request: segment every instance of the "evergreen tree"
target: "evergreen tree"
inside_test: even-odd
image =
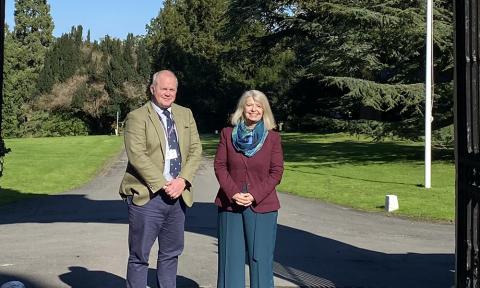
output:
[[[110,99],[106,114],[113,118],[116,115],[117,111],[126,112],[126,100],[122,92],[123,84],[126,80],[125,66],[122,53],[122,44],[120,40],[111,38],[107,36],[101,44],[102,50],[104,54],[102,57],[103,67],[103,75],[105,91],[108,93]]]
[[[3,109],[4,105],[3,101],[4,97],[2,97],[1,96],[0,103],[0,177],[2,176],[4,168],[3,161],[4,156],[10,151],[10,149],[6,147],[3,138],[3,133],[2,134],[3,128],[2,122],[3,118]],[[5,43],[5,35],[9,33],[8,28],[9,27],[5,24],[3,33],[0,38],[0,42],[1,40],[4,45]],[[0,58],[0,59],[4,60],[4,51],[1,51]],[[4,87],[4,75],[2,75],[2,87]],[[2,67],[4,72],[5,67],[3,66]],[[3,91],[5,89],[2,89],[2,93]],[[2,95],[3,96],[3,92]]]
[[[13,32],[14,39],[18,48],[18,53],[16,57],[19,60],[15,63],[19,78],[18,84],[22,87],[14,93],[19,93],[22,100],[24,102],[33,98],[36,87],[38,75],[43,66],[46,51],[49,48],[53,41],[52,33],[54,25],[50,13],[50,8],[46,0],[16,0],[14,13],[15,19],[15,26]]]
[[[222,99],[223,94],[221,85],[222,81],[220,65],[220,55],[224,48],[224,44],[218,39],[225,22],[224,17],[227,1],[219,0],[183,0],[179,1],[165,1],[162,9],[157,17],[153,19],[147,29],[146,44],[152,56],[153,70],[170,69],[176,73],[181,85],[179,92],[178,102],[197,109],[200,127],[212,127],[208,130],[213,130],[213,125],[218,125],[218,118],[223,119],[226,112],[216,109],[224,105],[217,105]]]
[[[126,79],[125,67],[122,55],[122,46],[121,41],[117,39],[109,40],[108,55],[109,59],[106,63],[107,66],[104,68],[105,78],[104,76],[106,89],[109,94],[114,94],[116,89],[119,89],[123,83]]]
[[[91,42],[90,36],[91,38],[90,29],[88,29],[86,38],[86,42],[87,46],[90,46]]]
[[[345,118],[382,120],[391,123],[384,132],[415,136],[420,133],[423,121],[422,115],[424,94],[423,82],[424,76],[425,7],[422,1],[343,1],[339,0],[321,1],[304,0],[288,1],[238,0],[231,3],[229,10],[230,28],[237,31],[247,29],[252,24],[261,23],[268,28],[268,34],[255,38],[257,54],[271,53],[266,47],[275,47],[279,44],[293,49],[297,56],[296,83],[293,83],[292,92],[284,98],[283,106],[287,108],[286,114],[299,117],[307,113]],[[447,1],[436,1],[435,14],[435,63],[438,91],[448,92],[452,77],[452,29],[452,5]],[[448,110],[435,111],[440,118],[445,118],[443,123],[452,122],[451,106],[439,106]],[[443,101],[450,94],[436,95],[437,100]],[[299,101],[288,101],[295,96]]]
[[[135,69],[135,61],[134,57],[135,41],[134,37],[132,33],[129,33],[126,39],[123,44],[122,58],[122,63],[124,66],[123,68],[126,82],[127,81],[132,81],[130,82],[136,81],[138,77],[137,77]]]
[[[18,44],[14,39],[13,34],[9,31],[7,26],[5,27],[4,52],[4,62],[3,77],[4,81],[3,94],[2,121],[1,125],[2,135],[6,137],[14,137],[18,136],[21,120],[20,118],[22,114],[21,110],[23,103],[22,95],[17,89],[22,89],[22,82],[20,78],[22,74],[22,70],[18,70],[19,64],[19,60],[20,48]]]
[[[82,134],[88,131],[95,133],[109,133],[117,110],[122,111],[122,116],[145,101],[146,83],[150,75],[150,62],[144,41],[131,34],[123,41],[106,36],[101,42],[96,41],[90,46],[90,30],[87,34],[86,43],[82,43],[84,29],[81,25],[72,27],[71,32],[55,39],[51,36],[53,26],[42,28],[42,24],[50,22],[52,17],[38,18],[44,12],[48,12],[48,6],[45,1],[35,1],[17,0],[16,22],[18,26],[13,32],[5,31],[6,39],[5,43],[4,96],[2,132],[7,137],[50,135]],[[27,15],[32,15],[36,20],[28,21]],[[48,44],[39,49],[38,43]],[[36,5],[29,11],[28,4]],[[50,39],[44,36],[50,30]],[[37,97],[33,97],[35,91],[40,92]],[[44,54],[39,58],[40,52]]]
[[[83,29],[82,25],[78,25],[77,27],[73,26],[72,29],[71,35],[73,38],[76,46],[79,47],[80,47],[83,42]]]
[[[258,21],[250,23],[246,29],[229,29],[226,16],[229,1],[223,0],[184,0],[180,1],[166,1],[163,8],[157,17],[153,19],[147,29],[146,43],[152,56],[154,70],[170,68],[176,72],[181,84],[178,101],[196,109],[200,127],[208,131],[221,128],[242,92],[248,89],[256,88],[265,91],[275,105],[278,101],[278,93],[284,93],[290,88],[289,71],[293,66],[295,55],[291,50],[275,45],[272,50],[264,49],[260,53],[256,51],[252,39],[267,35],[269,27]],[[243,22],[238,20],[229,22],[233,26],[238,26]]]
[[[192,41],[188,41],[188,30],[185,19],[178,10],[178,6],[174,0],[167,0],[163,2],[163,7],[157,17],[153,19],[147,27],[147,32],[146,43],[154,61],[153,68],[156,70],[168,68],[172,70],[180,70],[175,67],[181,65],[181,54],[176,54],[175,51],[182,51],[180,44],[187,45]],[[172,38],[168,38],[174,35],[176,36]]]
[[[136,54],[137,63],[136,64],[136,72],[139,78],[139,82],[142,83],[148,83],[151,74],[151,65],[150,56],[147,49],[144,38],[143,40],[142,38],[137,45]]]
[[[25,50],[24,58],[26,67],[34,69],[37,73],[42,66],[46,50],[51,44],[53,41],[53,36],[52,34],[54,26],[50,12],[50,6],[48,5],[46,0],[16,0],[15,5],[15,13],[14,11],[15,21],[14,34],[15,39]]]
[[[4,108],[6,119],[2,125],[2,129],[7,136],[21,136],[21,125],[27,120],[29,116],[25,110],[25,102],[33,98],[33,94],[35,90],[38,74],[43,65],[45,54],[53,39],[52,33],[53,27],[52,19],[49,13],[49,6],[46,1],[22,0],[15,1],[15,26],[12,33],[6,33],[5,48],[5,63],[4,78],[4,99],[6,104]]]
[[[49,92],[55,83],[60,82],[64,82],[75,74],[81,63],[82,56],[78,39],[79,32],[76,28],[72,27],[72,31],[71,34],[64,34],[56,41],[48,52],[45,58],[45,63],[39,75],[37,86],[40,93]]]

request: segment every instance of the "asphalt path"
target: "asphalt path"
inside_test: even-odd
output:
[[[278,229],[274,268],[276,287],[369,288],[427,288],[451,288],[454,284],[455,227],[451,224],[427,223],[387,216],[381,213],[367,213],[281,193]],[[0,207],[0,284],[13,280],[21,281],[29,288],[51,288],[64,287],[87,288],[107,288],[124,287],[127,255],[127,237],[128,227],[126,206],[116,193],[127,162],[125,154],[121,154],[115,161],[90,183],[81,188],[53,196],[36,197]],[[185,250],[180,258],[177,282],[177,287],[215,287],[217,266],[216,211],[213,201],[218,185],[213,172],[211,159],[204,159],[194,182],[196,203],[187,212]],[[150,256],[149,287],[155,287],[156,246]]]

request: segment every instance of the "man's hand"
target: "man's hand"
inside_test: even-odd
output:
[[[169,181],[165,184],[164,189],[167,195],[172,199],[177,199],[181,195],[184,190],[186,186],[186,182],[187,181],[182,178],[176,178],[170,181]]]
[[[253,196],[249,193],[236,193],[232,198],[235,202],[238,205],[247,207],[251,205],[254,201],[255,200]]]

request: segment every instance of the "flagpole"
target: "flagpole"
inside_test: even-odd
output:
[[[433,44],[433,0],[427,0],[427,20],[426,18],[427,26],[426,53],[426,77],[425,90],[426,94],[425,103],[425,188],[431,188],[431,134],[432,112],[432,77],[433,67],[432,63],[433,57],[433,50],[432,52]]]

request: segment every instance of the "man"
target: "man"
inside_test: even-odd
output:
[[[125,128],[125,146],[128,158],[128,166],[120,188],[120,195],[127,201],[129,218],[129,253],[126,284],[128,288],[145,288],[147,284],[148,264],[149,254],[154,242],[158,238],[159,248],[157,262],[157,283],[160,288],[176,287],[176,278],[178,258],[184,247],[184,227],[186,206],[190,207],[193,203],[192,192],[192,181],[200,162],[202,149],[195,121],[190,109],[175,104],[178,82],[173,72],[164,70],[154,74],[150,90],[152,95],[151,102],[127,114]]]

